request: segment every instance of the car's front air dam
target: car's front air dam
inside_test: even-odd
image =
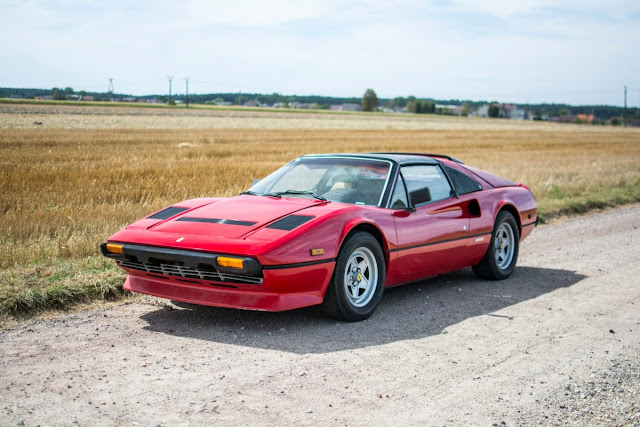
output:
[[[230,284],[221,283],[217,286],[205,283],[201,284],[183,282],[177,278],[169,276],[152,276],[140,271],[126,269],[129,275],[124,285],[125,290],[183,302],[221,307],[268,311],[283,311],[320,304],[323,299],[334,269],[335,261],[320,264],[264,270],[264,282],[260,285],[240,285],[236,288],[224,287]]]

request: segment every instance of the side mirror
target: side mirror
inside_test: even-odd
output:
[[[259,182],[261,181],[258,179],[253,179],[252,186],[258,183]]]
[[[410,192],[409,194],[410,202],[411,206],[414,206],[431,201],[432,199],[430,191],[428,187],[418,189]]]

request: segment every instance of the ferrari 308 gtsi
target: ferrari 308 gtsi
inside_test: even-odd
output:
[[[378,306],[385,288],[412,282],[471,266],[478,277],[491,280],[507,279],[515,269],[520,243],[537,225],[537,206],[531,191],[527,187],[464,164],[455,158],[439,155],[396,153],[307,155],[297,158],[256,183],[244,193],[232,198],[199,198],[176,203],[135,222],[112,236],[100,248],[104,255],[115,260],[128,274],[124,287],[130,291],[193,304],[257,310],[280,311],[320,304],[327,316],[346,321],[358,321],[368,318]]]

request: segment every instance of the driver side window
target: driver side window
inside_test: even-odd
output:
[[[446,177],[441,169],[438,165],[413,165],[411,166],[405,166],[401,168],[401,173],[405,180],[405,184],[407,188],[407,192],[410,194],[415,191],[428,189],[430,196],[430,201],[443,200],[452,197],[452,189]]]

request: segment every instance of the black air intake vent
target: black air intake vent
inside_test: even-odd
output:
[[[188,208],[178,207],[169,207],[152,215],[146,218],[151,219],[165,220],[178,214],[187,210],[188,210]]]
[[[286,231],[290,231],[305,223],[314,218],[314,216],[296,215],[290,215],[284,218],[283,218],[268,226],[265,228],[276,229]]]
[[[182,217],[176,220],[178,221],[189,222],[211,223],[232,225],[247,226],[252,226],[258,223],[255,222],[226,219],[202,218],[192,217]]]

